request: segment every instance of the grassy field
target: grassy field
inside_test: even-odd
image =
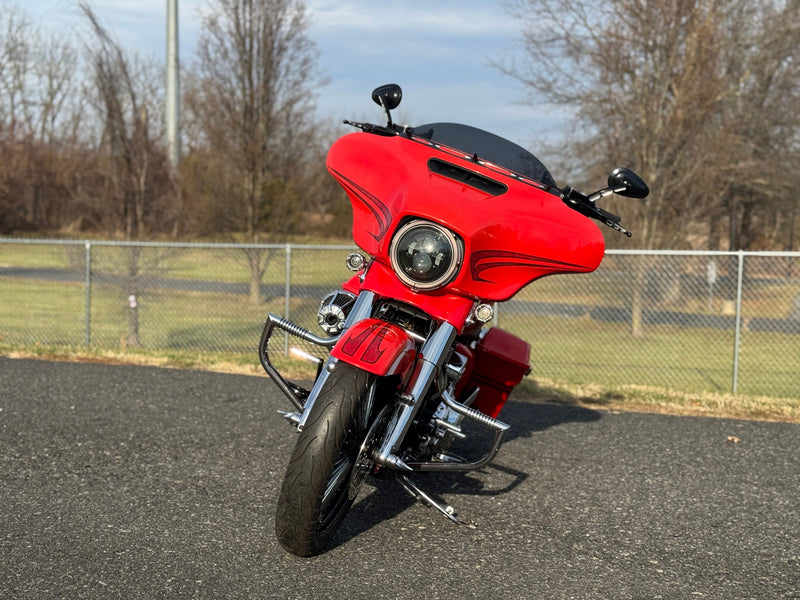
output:
[[[742,394],[696,393],[650,386],[598,384],[575,384],[543,378],[528,377],[513,391],[513,399],[524,402],[567,404],[605,411],[622,411],[645,412],[675,415],[776,421],[800,423],[800,399]],[[23,346],[0,342],[0,354],[14,358],[31,358],[44,360],[144,365],[165,368],[191,369],[265,377],[265,390],[272,386],[258,363],[255,353],[250,354],[177,350],[173,351],[159,351],[138,349],[112,350],[97,348],[89,349],[80,347],[43,345]],[[283,374],[293,380],[306,381],[313,379],[314,369],[306,363],[287,357],[275,356],[273,362]]]
[[[207,280],[246,283],[250,278],[245,251],[233,248],[187,247],[143,247],[140,254],[140,262],[145,273],[190,280]],[[0,267],[70,270],[81,277],[85,269],[85,249],[83,245],[37,245],[2,243],[0,247]],[[292,260],[292,276],[297,284],[319,283],[333,277],[337,282],[348,275],[343,262],[349,251],[337,245],[334,250],[303,250],[296,252]],[[92,269],[102,272],[120,272],[126,265],[129,249],[125,247],[93,245],[91,252]],[[263,250],[264,261],[267,266],[262,282],[266,284],[282,285],[285,279],[286,267],[286,253],[284,248]]]
[[[115,362],[140,362],[187,368],[220,368],[260,373],[255,350],[267,312],[285,313],[286,256],[283,248],[270,255],[262,282],[263,300],[256,305],[247,294],[249,276],[243,251],[232,249],[144,249],[138,260],[144,274],[152,279],[137,295],[140,348],[129,348],[128,288],[106,275],[124,272],[128,256],[124,248],[94,247],[89,330],[90,345],[86,347],[86,294],[83,278],[83,246],[58,247],[0,244],[0,267],[51,269],[70,274],[71,280],[46,279],[44,275],[0,278],[0,353]],[[732,395],[734,339],[733,330],[662,325],[647,326],[643,337],[632,338],[626,323],[600,322],[589,317],[542,316],[501,307],[499,325],[530,342],[533,373],[520,392],[531,398],[587,403],[612,408],[629,407],[652,410],[671,405],[670,410],[792,420],[786,413],[799,412],[800,335],[742,330],[737,395]],[[292,319],[314,331],[320,289],[334,289],[351,274],[342,266],[347,250],[294,251],[291,258],[293,295],[288,307]],[[603,290],[610,276],[601,274],[574,278],[547,278],[524,291],[515,301],[590,306],[614,305],[621,299]],[[798,290],[796,285],[764,285],[745,299],[745,314],[782,318]],[[704,300],[692,296],[668,309],[713,313]],[[207,283],[233,286],[205,289]],[[302,369],[288,361],[292,370]]]
[[[723,393],[733,391],[734,331],[700,328],[684,328],[673,326],[649,326],[644,336],[637,338],[630,336],[626,325],[599,322],[588,319],[571,319],[555,317],[533,318],[515,318],[509,328],[516,332],[527,332],[522,336],[531,343],[533,370],[548,378],[572,384],[583,384],[596,381],[629,383],[693,392]],[[738,369],[738,392],[781,397],[800,397],[800,335],[766,332],[742,331]]]

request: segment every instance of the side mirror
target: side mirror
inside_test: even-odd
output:
[[[644,180],[631,170],[625,167],[618,167],[608,175],[608,186],[613,192],[622,196],[634,198],[643,198],[647,197],[649,193],[649,189]]]
[[[386,84],[375,89],[372,93],[372,98],[375,103],[384,108],[388,121],[387,126],[392,127],[392,121],[390,111],[396,108],[400,103],[402,99],[402,91],[400,86],[396,84]]]
[[[375,103],[387,110],[393,110],[400,104],[402,97],[402,91],[399,85],[395,84],[388,84],[376,88],[372,93],[372,98]]]

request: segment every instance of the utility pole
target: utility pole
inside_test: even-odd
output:
[[[167,44],[166,103],[166,130],[169,160],[173,169],[177,170],[180,160],[180,102],[178,35],[178,11],[177,0],[167,0]]]

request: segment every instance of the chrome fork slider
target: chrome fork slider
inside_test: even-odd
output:
[[[328,348],[334,346],[341,336],[353,323],[370,316],[375,296],[372,292],[362,291],[356,298],[355,303],[347,318],[344,328],[339,335],[325,338],[313,334],[301,326],[279,316],[269,313],[261,337],[259,347],[259,357],[262,367],[282,392],[300,413],[299,419],[293,418],[288,420],[297,425],[298,430],[302,429],[316,398],[336,360],[331,356],[323,363],[318,363],[317,374],[314,385],[310,391],[284,378],[271,362],[269,356],[269,342],[276,328],[284,331],[309,343]]]
[[[457,333],[455,327],[444,321],[427,340],[420,351],[421,359],[410,384],[409,390],[405,397],[405,401],[399,404],[390,420],[386,435],[376,458],[376,464],[406,470],[414,470],[408,468],[402,459],[395,454],[411,425],[434,379],[445,365]]]

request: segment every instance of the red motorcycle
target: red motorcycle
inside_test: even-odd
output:
[[[465,125],[441,122],[410,128],[393,124],[390,111],[402,100],[401,88],[393,84],[377,87],[371,98],[385,110],[387,126],[344,121],[360,130],[338,139],[328,153],[327,168],[346,191],[353,206],[353,240],[369,257],[354,252],[346,260],[354,276],[322,301],[317,318],[326,336],[320,336],[270,313],[260,341],[261,365],[297,410],[281,412],[300,432],[282,484],[276,515],[276,537],[288,552],[305,557],[324,551],[354,501],[366,476],[392,476],[411,494],[460,524],[452,509],[424,493],[411,478],[418,473],[434,471],[469,471],[487,465],[500,449],[509,426],[497,418],[511,391],[529,371],[529,344],[499,327],[484,328],[493,318],[494,303],[506,301],[526,285],[548,274],[590,272],[597,268],[604,255],[604,238],[592,218],[630,236],[620,225],[620,218],[596,206],[596,200],[613,193],[641,199],[650,193],[645,183],[629,169],[618,168],[608,176],[608,187],[587,196],[571,188],[559,189],[545,166],[531,153],[499,136]],[[317,377],[310,390],[284,378],[271,364],[267,347],[276,328],[330,351],[325,361],[317,359]],[[466,420],[493,434],[474,461],[451,452],[452,443],[469,444]]]

